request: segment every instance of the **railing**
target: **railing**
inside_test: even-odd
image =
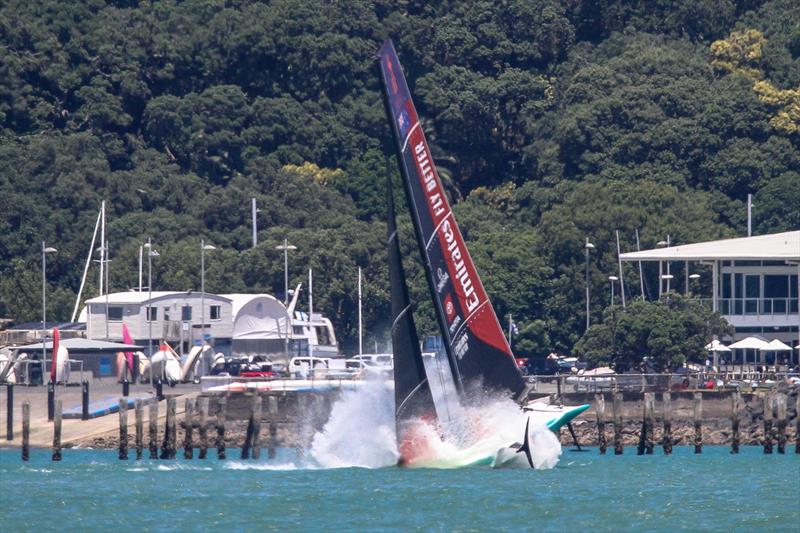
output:
[[[564,393],[580,392],[586,393],[624,391],[635,392],[659,392],[689,390],[744,390],[767,389],[775,387],[780,383],[800,387],[800,379],[797,372],[784,365],[775,366],[751,365],[728,365],[715,372],[705,371],[690,373],[632,374],[616,374],[595,376],[563,375],[533,375],[526,378],[533,387],[532,392],[559,396]]]
[[[357,374],[347,374],[335,375],[331,374],[323,377],[313,377],[309,379],[275,378],[230,376],[201,376],[201,391],[206,392],[239,391],[309,392],[314,391],[324,391],[333,389],[346,390],[353,390],[368,381],[359,379]]]
[[[776,316],[794,314],[798,314],[798,298],[717,298],[717,309],[723,315],[765,315]]]

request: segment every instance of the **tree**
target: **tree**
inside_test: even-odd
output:
[[[608,307],[604,312],[602,323],[592,325],[575,346],[576,355],[586,357],[592,365],[610,365],[619,372],[630,370],[644,370],[646,366],[658,372],[674,370],[686,362],[704,362],[704,347],[713,337],[732,333],[732,327],[717,313],[712,311],[699,301],[669,292],[658,301],[650,302],[638,299],[630,303],[625,311],[619,306]]]

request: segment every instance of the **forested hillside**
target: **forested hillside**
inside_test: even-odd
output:
[[[138,247],[150,237],[161,255],[154,263],[154,289],[199,289],[201,237],[219,248],[207,256],[206,287],[210,292],[283,291],[283,257],[274,247],[285,238],[298,247],[289,260],[292,284],[304,280],[308,267],[315,270],[315,305],[331,317],[347,347],[352,347],[356,329],[356,270],[364,267],[367,344],[387,337],[388,300],[383,187],[386,172],[398,173],[374,58],[382,40],[393,37],[459,222],[500,317],[512,312],[521,334],[514,344],[521,353],[569,352],[584,332],[584,243],[587,235],[595,245],[590,267],[593,319],[599,321],[608,302],[608,276],[616,270],[615,229],[620,231],[623,250],[634,250],[636,228],[646,249],[667,236],[676,244],[746,234],[746,196],[754,193],[754,231],[760,233],[800,228],[800,4],[795,0],[661,0],[355,1],[285,0],[272,2],[192,0],[182,2],[7,0],[0,10],[0,314],[22,321],[40,318],[42,239],[59,250],[48,258],[49,318],[69,319],[101,199],[108,200],[112,291],[138,286]],[[424,329],[434,328],[408,219],[402,216],[403,243]],[[259,246],[250,249],[250,197],[259,204]],[[638,269],[626,272],[629,295],[638,295]],[[97,275],[90,276],[86,294],[97,294]]]

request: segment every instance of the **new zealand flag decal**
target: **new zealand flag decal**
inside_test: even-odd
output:
[[[403,109],[400,112],[397,120],[401,138],[405,138],[409,129],[411,125],[409,116],[407,110]]]

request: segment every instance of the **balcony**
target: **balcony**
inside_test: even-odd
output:
[[[798,314],[798,298],[719,298],[717,301],[717,309],[722,315],[729,316],[741,316],[750,315],[773,316],[778,317]]]

